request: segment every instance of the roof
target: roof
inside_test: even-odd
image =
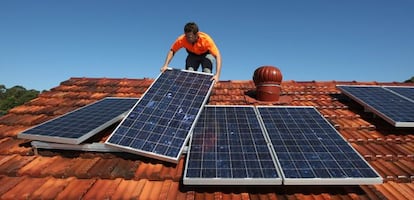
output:
[[[344,186],[277,186],[255,187],[244,186],[240,187],[232,186],[220,187],[216,186],[202,187],[186,186],[182,184],[182,178],[185,156],[181,158],[178,164],[168,164],[151,159],[127,153],[106,153],[40,149],[37,154],[31,146],[29,140],[19,139],[15,136],[25,129],[73,110],[108,96],[123,97],[140,97],[155,79],[70,78],[49,91],[42,92],[36,99],[10,110],[8,114],[0,117],[0,199],[102,199],[106,198],[123,199],[290,199],[408,199],[414,195],[414,128],[396,128],[369,113],[365,113],[362,107],[345,96],[336,88],[336,84],[393,85],[407,85],[402,83],[357,82],[353,81],[345,82],[329,81],[325,82],[315,81],[306,82],[284,81],[281,86],[283,96],[291,98],[289,105],[300,106],[314,106],[351,144],[380,174],[384,179],[384,183],[376,185]],[[271,105],[275,103],[257,101],[250,95],[255,88],[252,80],[244,81],[220,81],[214,87],[208,105]],[[115,127],[111,126],[100,133],[93,140],[104,141]]]

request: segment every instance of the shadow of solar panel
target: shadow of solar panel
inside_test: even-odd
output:
[[[29,129],[24,131],[18,135],[18,138],[60,143],[73,144],[79,144],[109,126],[121,120],[134,105],[138,100],[138,98],[123,98],[109,97],[101,100],[78,109]]]
[[[266,131],[270,139],[272,146],[277,157],[285,185],[342,185],[377,184],[382,183],[382,179],[378,174],[344,139],[313,107],[271,107],[261,106],[257,108],[263,121]]]
[[[338,85],[337,87],[346,95],[357,102],[362,105],[368,110],[374,113],[396,127],[414,127],[414,102],[408,97],[400,95],[400,93],[406,94],[408,91],[404,89],[390,88],[385,89],[384,87],[378,86],[348,86]]]
[[[161,74],[150,87],[131,111],[124,119],[111,135],[105,143],[112,146],[129,152],[154,158],[165,161],[177,163],[185,144],[188,140],[191,129],[207,99],[213,86],[212,75],[204,73],[192,72],[183,70],[169,69]]]
[[[201,115],[193,131],[183,179],[184,184],[193,185],[280,185],[282,180],[277,169],[276,161],[271,153],[267,142],[264,136],[263,131],[253,106],[205,106]]]

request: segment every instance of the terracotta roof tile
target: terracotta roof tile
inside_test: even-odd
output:
[[[158,199],[175,199],[173,198],[169,198],[171,195],[171,189],[173,182],[172,180],[168,180],[164,181],[162,186],[160,190],[160,196],[159,194]],[[174,197],[176,196],[174,195],[173,195]]]
[[[64,200],[69,199],[82,199],[87,192],[89,191],[92,186],[96,181],[96,179],[78,179],[72,177],[68,179],[68,183],[62,192],[61,192],[57,195],[56,199],[60,199]]]
[[[344,129],[346,130],[341,130],[341,132],[342,136],[343,136],[351,142],[369,142],[367,141],[374,142],[380,142],[383,140],[384,136],[380,133],[374,130],[368,129],[362,129],[357,131],[353,130],[348,130]]]
[[[73,174],[68,173],[69,170],[73,163],[73,159],[60,156],[53,156],[50,161],[51,162],[47,164],[41,172],[41,176],[53,176],[57,178],[68,177],[69,177]]]
[[[170,192],[168,194],[168,198],[166,199],[184,199],[186,195],[180,188],[180,183],[176,181],[172,182],[172,183],[170,187]]]
[[[13,154],[28,155],[32,155],[33,153],[32,148],[30,147],[26,147],[25,144],[29,141],[27,140],[19,140],[9,137],[5,137],[7,138],[0,139],[0,154]]]
[[[311,81],[307,82],[285,81],[281,84],[283,102],[258,102],[254,97],[255,86],[252,80],[244,81],[220,81],[214,87],[208,104],[217,105],[279,105],[314,106],[371,165],[383,176],[385,183],[367,186],[337,186],[333,187],[315,186],[237,187],[192,187],[182,185],[185,157],[181,158],[178,164],[168,164],[151,159],[126,153],[108,153],[41,150],[39,154],[35,154],[28,140],[17,139],[16,135],[23,130],[108,96],[129,97],[141,97],[155,79],[121,79],[80,77],[67,80],[49,91],[42,92],[39,97],[25,104],[12,109],[7,115],[0,117],[0,199],[21,199],[25,198],[40,199],[94,199],[101,198],[124,199],[143,199],[147,198],[160,199],[386,199],[407,199],[414,196],[414,136],[412,128],[394,128],[383,120],[365,112],[361,106],[345,97],[336,87],[337,84],[370,85],[411,85],[394,82],[390,83],[343,81]],[[90,140],[103,142],[116,126],[112,126]]]
[[[110,178],[116,178],[121,177],[127,179],[133,179],[135,174],[135,171],[138,165],[138,161],[134,161],[117,158],[113,159],[111,159],[116,161],[116,164],[110,172]]]
[[[23,131],[31,126],[14,125],[10,125],[2,124],[0,126],[0,136],[1,138],[15,136],[22,131]]]
[[[412,183],[399,183],[390,182],[379,185],[376,185],[375,188],[379,190],[387,199],[408,199],[406,200],[412,199],[412,198],[414,195],[414,188],[412,187]]]
[[[376,159],[378,160],[368,162],[381,174],[385,181],[409,182],[411,182],[413,177],[412,178],[414,171],[413,173],[414,168],[412,168],[412,167],[414,163],[413,161],[407,161],[402,159],[400,160],[393,161],[389,161],[382,159]]]
[[[0,175],[0,199],[4,199],[6,198],[2,198],[3,194],[4,194],[9,191],[21,182],[27,177],[23,176],[17,177],[12,177],[8,176]]]
[[[113,178],[111,174],[111,173],[115,167],[118,163],[116,162],[119,160],[115,159],[101,159],[97,161],[89,171],[88,169],[88,174],[90,174],[90,177],[99,177],[104,179],[108,179]]]
[[[65,100],[66,99],[60,98],[55,98],[51,96],[49,92],[43,92],[45,93],[41,93],[38,98],[35,99],[26,104],[22,105],[23,106],[42,106],[46,108],[52,108],[60,106],[64,104]],[[17,107],[13,109],[16,109],[20,107]],[[30,112],[30,110],[26,111],[29,112]]]
[[[364,185],[360,186],[361,188],[365,193],[367,197],[367,199],[386,199],[385,195],[381,193],[381,192],[376,189],[374,185]]]
[[[87,193],[81,198],[85,199],[110,199],[114,194],[119,185],[122,180],[120,179],[110,180],[98,179],[92,186],[92,187],[88,189]]]
[[[44,110],[49,108],[46,106],[29,105],[31,104],[29,103],[27,103],[27,104],[13,108],[9,110],[9,113],[20,114],[32,114],[37,115],[47,113],[47,110]]]
[[[67,172],[69,176],[73,176],[81,178],[95,178],[97,177],[93,177],[92,174],[89,173],[89,170],[102,158],[97,157],[92,159],[77,158],[73,160],[72,159],[73,164],[68,170]]]
[[[69,180],[68,179],[64,179],[48,178],[46,182],[45,181],[43,185],[38,185],[38,189],[36,191],[35,190],[31,196],[30,194],[30,199],[54,199],[62,192],[69,182]]]
[[[4,175],[13,176],[17,176],[17,173],[19,169],[30,162],[34,159],[34,156],[22,156],[16,154],[8,156],[7,156],[3,159],[8,161],[4,162],[1,162],[4,164],[0,165],[0,174]]]
[[[140,181],[131,180],[127,180],[123,179],[119,184],[116,190],[112,196],[113,199],[138,199],[140,195],[147,180],[143,179],[139,180]]]
[[[144,179],[148,178],[147,172],[151,170],[146,169],[149,168],[149,164],[146,164],[142,162],[138,164],[138,167],[135,173],[135,179]]]
[[[158,195],[159,197],[159,192],[160,188],[158,187],[162,186],[163,181],[146,181],[144,185],[142,190],[138,199],[157,199]],[[157,192],[158,190],[158,194]]]
[[[56,157],[37,157],[34,159],[29,163],[19,169],[17,173],[19,176],[23,176],[27,175],[33,177],[40,177],[44,176],[41,174],[44,173],[46,168],[51,165],[54,161],[58,159],[58,156],[54,156]]]
[[[49,178],[25,178],[7,192],[3,194],[0,198],[1,199],[31,199],[33,195],[40,186],[47,182]]]
[[[12,125],[17,125],[32,126],[38,124],[47,120],[48,118],[47,116],[43,115],[33,115],[27,114],[19,115],[12,113],[11,113],[0,118],[0,121],[2,121],[3,125],[14,126]]]

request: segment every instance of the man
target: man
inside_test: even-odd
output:
[[[182,48],[186,49],[188,53],[186,60],[186,70],[197,71],[201,64],[203,72],[209,73],[213,73],[213,62],[216,61],[216,73],[212,79],[219,82],[219,78],[221,70],[221,56],[219,51],[212,38],[207,34],[203,32],[199,32],[198,26],[194,22],[190,22],[185,25],[184,30],[184,34],[180,35],[172,45],[168,53],[164,64],[160,71],[164,72],[168,67],[168,65],[174,56],[176,52]]]

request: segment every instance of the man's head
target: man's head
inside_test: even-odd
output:
[[[193,22],[190,22],[185,25],[184,30],[185,35],[188,42],[192,43],[196,42],[196,41],[198,38],[197,34],[199,30],[197,24]]]

